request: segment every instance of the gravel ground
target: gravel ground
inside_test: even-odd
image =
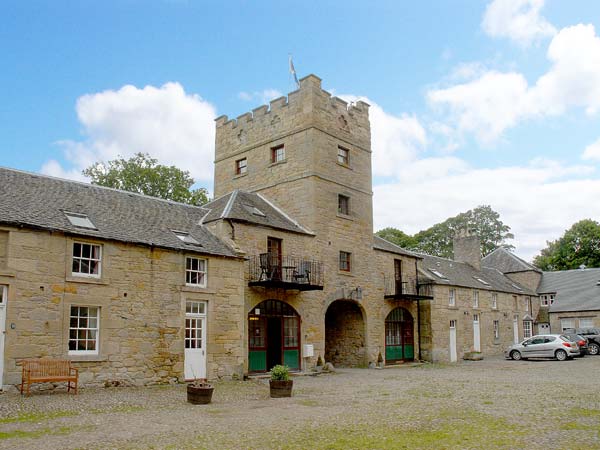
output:
[[[288,399],[269,399],[268,380],[216,382],[212,404],[208,405],[191,405],[186,402],[185,386],[81,389],[79,395],[69,395],[62,388],[52,393],[36,393],[26,398],[14,393],[0,394],[0,449],[137,448],[205,448],[209,449],[318,448],[336,449],[457,448],[600,449],[600,392],[596,389],[600,357],[587,357],[571,361],[505,361],[499,358],[453,365],[421,364],[380,370],[340,369],[337,373],[294,377],[294,396]]]

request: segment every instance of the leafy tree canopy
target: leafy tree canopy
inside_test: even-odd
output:
[[[184,171],[174,166],[159,165],[157,159],[152,158],[149,154],[139,153],[127,160],[122,158],[109,161],[108,163],[97,162],[81,172],[92,180],[92,184],[119,189],[198,206],[208,202],[208,194],[206,189],[202,188],[191,190],[194,180],[190,175],[188,171]]]
[[[590,219],[586,219],[573,224],[570,229],[566,230],[563,236],[557,240],[547,242],[547,247],[541,251],[540,255],[534,257],[534,264],[542,270],[565,270],[578,268],[582,265],[589,267],[600,267],[600,223]]]
[[[467,229],[479,236],[481,241],[481,253],[485,256],[501,246],[510,249],[514,249],[512,245],[506,243],[508,239],[513,239],[514,235],[510,231],[510,227],[502,222],[498,213],[487,205],[483,205],[450,218],[427,229],[419,232],[412,236],[407,235],[401,231],[393,228],[388,228],[378,231],[376,234],[398,245],[425,253],[430,255],[451,258],[453,254],[453,237],[459,230]]]

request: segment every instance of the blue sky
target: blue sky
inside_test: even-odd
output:
[[[406,2],[392,1],[249,2],[141,1],[7,1],[0,6],[1,97],[0,110],[0,164],[4,166],[78,179],[82,168],[94,161],[146,150],[164,162],[190,170],[200,184],[212,189],[213,118],[221,114],[234,117],[294,88],[288,72],[288,54],[292,53],[299,76],[315,73],[322,78],[324,88],[346,98],[365,97],[372,106],[375,227],[394,226],[412,233],[480,204],[490,204],[514,230],[517,253],[529,259],[542,249],[546,240],[555,239],[576,220],[600,215],[600,2],[576,0],[467,0]]]

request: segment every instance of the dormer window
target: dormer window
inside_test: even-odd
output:
[[[202,245],[192,236],[188,233],[186,232],[173,230],[173,232],[177,237],[179,239],[183,242],[189,245],[192,245],[201,247]]]
[[[97,230],[96,226],[92,222],[87,215],[83,214],[64,211],[65,215],[71,224],[76,227],[81,228]]]

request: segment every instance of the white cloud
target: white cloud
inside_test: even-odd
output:
[[[583,153],[582,158],[586,160],[593,160],[600,161],[600,138],[593,143],[587,146],[585,149]]]
[[[281,97],[283,94],[279,91],[275,89],[266,89],[262,91],[256,91],[251,93],[243,91],[238,94],[238,98],[244,101],[257,101],[263,104],[267,103],[274,99]]]
[[[444,88],[430,90],[426,95],[431,106],[437,110],[447,114],[446,119],[459,133],[472,133],[483,143],[489,143],[499,138],[506,129],[513,127],[523,120],[530,118],[564,114],[569,108],[582,108],[589,114],[596,114],[600,109],[600,39],[596,34],[593,25],[578,25],[562,29],[552,40],[547,51],[547,57],[552,64],[548,71],[538,79],[534,85],[530,86],[522,74],[515,72],[501,72],[489,70],[471,80]]]
[[[501,37],[508,38],[513,41],[522,46],[527,46],[544,38],[552,36],[556,33],[555,27],[539,14],[545,3],[545,0],[494,0],[487,7],[483,18],[482,25],[483,30],[489,35],[493,37]]]
[[[391,183],[381,184],[374,187],[375,230],[388,226],[393,226],[412,234],[459,213],[483,204],[488,204],[501,215],[501,220],[512,227],[518,254],[527,259],[533,258],[545,244],[546,240],[557,238],[576,221],[584,218],[600,216],[600,180],[587,176],[594,172],[590,167],[565,167],[554,161],[536,160],[525,166],[512,166],[493,168],[474,168],[464,161],[454,158],[427,158],[406,165],[402,177]]]
[[[214,143],[214,120],[216,113],[214,106],[196,95],[186,93],[180,83],[167,83],[160,87],[147,86],[142,89],[128,85],[116,91],[112,90],[82,96],[77,100],[76,110],[85,137],[83,141],[64,140],[59,142],[71,167],[65,169],[55,160],[48,161],[42,168],[43,173],[71,178],[80,179],[80,171],[97,161],[106,161],[120,156],[128,157],[138,152],[148,153],[162,164],[174,165],[184,170],[188,170],[197,181],[206,182],[211,180],[213,175]]]
[[[369,113],[371,124],[371,131],[373,158],[372,162],[373,174],[377,176],[398,176],[398,170],[407,162],[414,160],[423,149],[427,142],[426,131],[416,116],[407,114],[395,115],[385,112],[378,104],[367,98],[350,95],[340,95],[339,97],[349,102],[364,101],[370,105]]]

